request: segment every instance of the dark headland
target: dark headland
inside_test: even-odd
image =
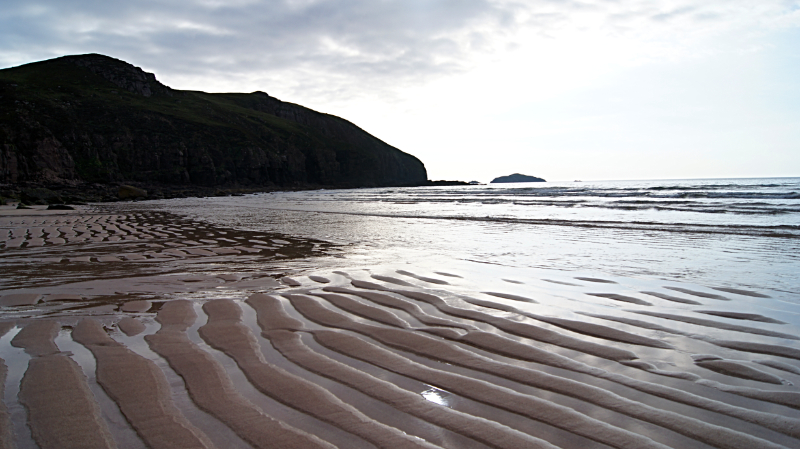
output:
[[[120,185],[130,185],[148,192],[148,198],[284,189],[331,188],[428,185],[427,174],[422,161],[389,145],[342,118],[278,100],[264,92],[242,93],[210,93],[172,89],[159,82],[154,75],[123,61],[97,54],[62,57],[0,70],[0,196],[19,197],[25,190],[33,199],[49,195],[44,189],[56,192],[56,197],[90,201],[117,199]]]
[[[509,183],[532,182],[546,182],[546,180],[538,177],[531,176],[515,173],[515,174],[504,176],[498,177],[492,180],[491,183]]]

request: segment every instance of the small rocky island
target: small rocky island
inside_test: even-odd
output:
[[[538,177],[525,175],[517,173],[505,176],[498,177],[492,180],[491,183],[511,183],[534,182],[546,182],[546,180]]]

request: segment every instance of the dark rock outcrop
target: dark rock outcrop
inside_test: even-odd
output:
[[[147,191],[133,186],[127,185],[120,185],[118,191],[118,195],[120,199],[143,199],[147,198]]]
[[[22,189],[20,199],[26,203],[31,204],[60,204],[64,202],[59,193],[46,188],[39,187],[37,188],[32,188]]]
[[[421,185],[428,181],[424,165],[416,158],[385,143],[343,119],[279,100],[261,92],[246,94],[219,94],[174,90],[158,82],[154,75],[125,62],[101,55],[67,56],[0,71],[0,184],[39,186],[88,186],[129,184],[156,191],[149,186],[184,186],[191,189],[282,187],[297,188],[316,186],[343,187]]]
[[[172,96],[172,89],[157,81],[155,75],[130,64],[98,54],[66,56],[62,59],[81,67],[85,67],[93,73],[109,81],[118,87],[145,97],[149,97],[156,93]]]
[[[510,183],[533,182],[546,182],[545,179],[540,178],[516,173],[515,174],[504,176],[498,177],[492,180],[491,183]]]
[[[427,185],[434,186],[458,186],[469,185],[469,183],[462,181],[452,180],[438,180],[436,181],[429,181]]]
[[[75,209],[71,206],[62,204],[52,204],[48,206],[47,210],[73,210]]]

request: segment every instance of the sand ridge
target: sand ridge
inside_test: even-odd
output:
[[[265,361],[259,352],[257,342],[250,330],[239,322],[241,309],[229,300],[215,300],[202,306],[209,316],[208,323],[199,329],[201,337],[213,347],[221,350],[233,358],[256,388],[279,401],[337,426],[369,441],[381,448],[397,447],[402,448],[431,448],[436,447],[416,438],[412,438],[398,430],[374,421],[353,407],[345,403],[324,389]]]
[[[359,332],[386,344],[414,353],[506,377],[518,382],[567,395],[574,395],[592,403],[641,419],[646,420],[718,447],[729,448],[741,448],[758,446],[767,447],[780,447],[742,433],[727,429],[701,423],[670,412],[653,409],[647,405],[625,400],[599,388],[538,372],[496,362],[431,338],[401,330],[386,329],[354,322],[344,316],[321,307],[310,298],[302,295],[286,295],[297,309],[310,319],[325,325]],[[358,358],[365,352],[351,352],[348,355]],[[367,350],[362,346],[361,351]]]
[[[196,346],[188,337],[185,332],[195,321],[196,316],[189,302],[178,300],[166,304],[159,312],[157,318],[163,327],[156,333],[147,336],[146,340],[152,349],[167,360],[172,368],[185,380],[188,391],[194,401],[199,407],[226,424],[238,435],[256,448],[270,448],[276,446],[288,448],[333,448],[336,447],[304,432],[289,426],[268,416],[238,392],[222,366],[207,353]]]
[[[85,376],[78,364],[65,354],[61,353],[53,341],[60,328],[57,322],[40,320],[27,325],[12,339],[12,345],[22,348],[32,356],[20,386],[19,399],[26,409],[29,417],[28,423],[35,441],[41,448],[117,448],[116,444],[101,414],[99,407],[93,399]]]
[[[108,336],[100,323],[90,318],[85,318],[73,329],[72,336],[75,341],[84,345],[92,352],[97,362],[97,380],[106,392],[118,405],[126,418],[149,447],[158,448],[180,447],[185,448],[212,448],[213,445],[203,433],[189,422],[174,405],[166,378],[159,368],[153,362],[134,353]],[[125,377],[117,375],[121,371],[125,373]]]

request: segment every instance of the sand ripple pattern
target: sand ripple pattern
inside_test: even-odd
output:
[[[238,447],[513,448],[600,447],[627,448],[710,447],[735,449],[797,447],[800,442],[800,395],[790,379],[800,377],[800,368],[788,358],[758,359],[749,350],[753,344],[796,345],[791,326],[760,313],[730,315],[742,325],[678,314],[650,313],[648,305],[620,316],[584,313],[566,318],[535,310],[552,299],[528,292],[531,301],[520,301],[516,294],[466,293],[451,281],[431,287],[425,276],[399,273],[365,277],[341,272],[295,277],[290,285],[276,283],[275,291],[199,301],[172,300],[150,313],[150,304],[130,303],[129,314],[115,318],[84,317],[65,328],[55,318],[6,323],[1,330],[15,334],[10,342],[30,357],[19,387],[18,403],[25,408],[31,438],[41,447],[86,447],[125,447],[107,409],[113,405],[144,447]],[[694,345],[704,349],[734,346],[733,350],[687,355],[692,364],[671,370],[658,365],[657,359],[677,356]],[[65,340],[91,353],[94,364],[79,363],[74,352],[61,350]],[[201,410],[209,420],[229,430],[224,439],[197,417]],[[701,316],[726,319],[726,310],[710,310],[706,304],[696,312]],[[599,296],[586,294],[595,286],[570,286],[583,292],[588,309]],[[97,384],[108,397],[102,402],[89,386]],[[6,411],[1,428],[14,428]],[[176,402],[176,388],[190,400]],[[229,274],[226,278],[238,282],[244,275]],[[785,331],[766,332],[758,324]],[[733,339],[747,333],[752,338]]]
[[[171,217],[139,214],[52,216],[7,220],[3,250],[9,259],[40,258],[49,247],[72,247],[76,254],[61,251],[61,265],[74,263],[140,266],[158,258],[206,260],[169,279],[147,278],[161,289],[146,298],[125,296],[101,307],[59,308],[56,304],[79,300],[107,286],[107,280],[84,279],[84,296],[55,291],[70,284],[4,290],[0,295],[0,375],[5,393],[0,412],[0,447],[251,448],[598,448],[711,448],[734,449],[800,447],[800,336],[795,318],[800,308],[787,301],[773,301],[763,292],[672,283],[642,287],[624,278],[606,279],[565,274],[560,278],[472,278],[470,274],[385,267],[258,277],[254,271],[216,273],[204,266],[245,262],[260,266],[277,252],[312,251],[318,243],[240,234],[192,222],[170,225]],[[116,246],[152,239],[151,253]],[[21,282],[33,275],[13,274]]]
[[[240,263],[272,261],[288,261],[336,251],[333,244],[326,242],[217,227],[164,212],[144,210],[121,213],[116,209],[95,206],[91,209],[60,214],[25,216],[0,216],[0,271],[4,272],[0,280],[0,290],[28,287],[32,282],[38,285],[57,285],[67,282],[133,276],[138,273],[182,271],[188,266],[205,265],[221,265],[233,261]],[[49,298],[6,298],[4,294],[0,299],[0,306],[27,304],[34,305]]]

